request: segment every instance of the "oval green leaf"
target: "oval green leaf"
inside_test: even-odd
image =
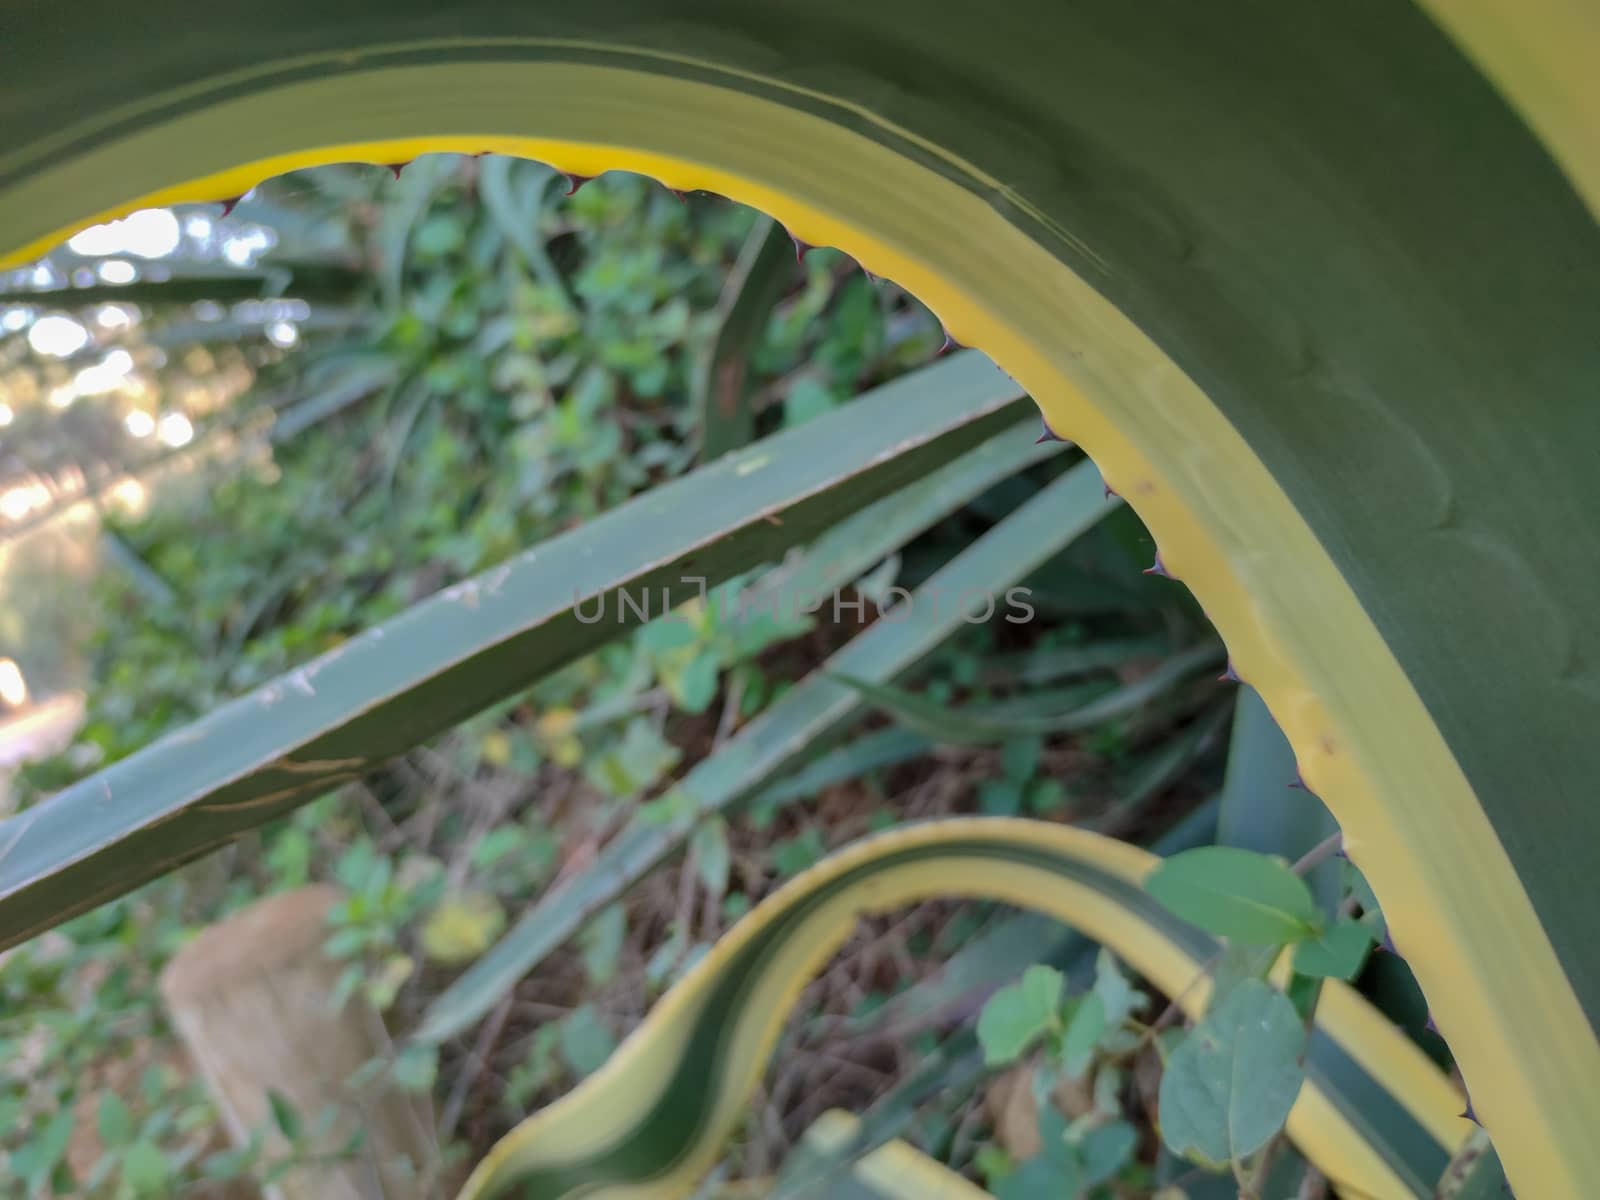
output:
[[[1262,945],[1290,944],[1317,935],[1321,922],[1312,896],[1305,882],[1278,859],[1234,847],[1214,846],[1187,851],[1163,862],[1146,880],[1146,889],[1167,908],[1203,930],[1244,943]]]
[[[1260,980],[1246,980],[1235,987],[1212,1013],[1186,1037],[1170,1057],[1158,1092],[1162,1141],[1176,1154],[1211,1166],[1245,1158],[1266,1144],[1282,1127],[1304,1080],[1305,1027],[1285,995]]]

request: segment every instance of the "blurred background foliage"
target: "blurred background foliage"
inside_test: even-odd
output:
[[[39,265],[0,279],[0,654],[15,659],[38,701],[83,690],[84,719],[62,751],[23,767],[4,802],[14,812],[462,578],[587,519],[743,440],[816,418],[941,353],[944,331],[918,302],[828,248],[800,255],[764,217],[726,202],[614,172],[575,190],[545,166],[506,159],[428,156],[394,177],[384,167],[326,167],[264,183],[223,217],[215,204],[144,214],[85,233]],[[1088,728],[948,744],[937,736],[940,706],[979,704],[1027,724],[1072,680],[1079,700],[1140,680],[1209,634],[1184,590],[1142,576],[1152,545],[1130,513],[1119,511],[1030,578],[1034,621],[967,623],[859,725],[815,770],[699,826],[684,855],[653,872],[500,998],[486,1022],[436,1047],[405,1040],[421,1011],[555,881],[577,877],[616,832],[871,619],[805,615],[730,622],[725,604],[748,579],[619,639],[478,718],[245,840],[0,958],[0,1152],[31,1195],[205,1195],[206,1179],[270,1180],[286,1160],[226,1147],[214,1108],[166,1028],[153,981],[166,959],[198,928],[266,893],[328,879],[346,890],[326,945],[397,1035],[381,1070],[425,1098],[455,1159],[475,1159],[520,1116],[594,1070],[663,991],[753,902],[845,840],[917,817],[966,812],[1037,815],[1148,841],[1218,788],[1231,690],[1187,665],[1137,707]],[[993,934],[1011,918],[997,907],[938,903],[870,921],[810,988],[720,1177],[766,1178],[826,1108],[902,1112],[897,1128],[944,1162],[995,1186],[1038,1149],[1039,1102],[1064,1121],[1092,1116],[1102,1159],[1081,1195],[1150,1195],[1159,1175],[1145,1098],[1131,1067],[1093,1092],[1041,1098],[1012,1072],[980,1088],[943,1075],[987,994],[1034,959]],[[865,597],[916,584],[1072,463],[1072,451],[1026,465],[887,555],[851,585]],[[298,1155],[347,1152],[318,1143],[314,1114],[279,1116]]]

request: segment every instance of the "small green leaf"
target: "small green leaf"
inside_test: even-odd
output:
[[[579,937],[585,969],[591,983],[599,987],[608,983],[616,974],[627,929],[625,908],[620,903],[608,906],[584,927]]]
[[[270,1110],[274,1123],[284,1138],[291,1142],[296,1140],[300,1133],[300,1123],[299,1116],[291,1101],[275,1089],[268,1088],[267,1096]]]
[[[361,926],[346,926],[335,931],[325,942],[324,951],[329,957],[337,959],[350,958],[360,953],[371,939],[369,931]]]
[[[991,1188],[1015,1171],[1016,1165],[1010,1154],[1002,1146],[991,1144],[980,1147],[975,1153],[973,1164],[987,1185]]]
[[[149,1141],[139,1141],[132,1145],[122,1157],[122,1182],[138,1197],[168,1195],[170,1174],[167,1160],[161,1149]]]
[[[1096,956],[1096,976],[1092,991],[1102,1000],[1107,1027],[1114,1029],[1120,1027],[1130,1016],[1144,1008],[1149,998],[1131,985],[1110,952],[1102,948]]]
[[[1019,983],[1000,989],[985,1004],[978,1021],[977,1034],[983,1047],[986,1064],[997,1065],[1015,1061],[1042,1035],[1056,1026],[1064,985],[1063,974],[1052,968],[1037,965],[1027,968]]]
[[[416,1094],[424,1093],[431,1089],[437,1077],[438,1065],[438,1046],[426,1043],[411,1043],[405,1047],[395,1061],[392,1074],[394,1079],[403,1089]]]
[[[1018,785],[1027,783],[1037,770],[1044,742],[1042,737],[1035,736],[1011,739],[1003,744],[1001,750],[1001,765],[1006,779]]]
[[[706,649],[697,655],[674,677],[668,681],[668,689],[679,709],[689,713],[703,713],[716,697],[719,681],[719,665],[716,653]]]
[[[616,1045],[615,1037],[601,1021],[593,1005],[586,1004],[570,1012],[560,1023],[559,1044],[563,1058],[571,1070],[581,1078],[593,1073],[608,1059]]]
[[[97,1129],[101,1143],[107,1150],[118,1148],[131,1142],[135,1133],[135,1125],[132,1115],[125,1102],[116,1093],[108,1092],[102,1096],[97,1113]]]
[[[1041,1198],[1076,1197],[1082,1186],[1078,1156],[1066,1138],[1065,1118],[1053,1104],[1041,1103],[1038,1115],[1038,1130],[1041,1146],[1040,1153],[1027,1161],[1003,1180],[996,1191],[997,1200],[1037,1200]]]
[[[1082,998],[1073,1011],[1063,1036],[1061,1052],[1063,1068],[1069,1077],[1077,1079],[1082,1077],[1091,1063],[1096,1049],[1107,1028],[1106,1004],[1098,993],[1090,993]]]
[[[818,862],[827,852],[819,831],[814,827],[809,827],[796,836],[773,844],[772,853],[774,864],[780,873],[785,876],[797,874]]]
[[[1023,1164],[1000,1181],[995,1190],[996,1200],[1041,1200],[1046,1197],[1074,1197],[1078,1189],[1078,1173],[1076,1161],[1069,1157],[1054,1158],[1041,1154]]]
[[[707,890],[717,897],[722,896],[727,890],[730,868],[730,854],[726,831],[726,823],[720,818],[714,818],[699,825],[691,837],[690,846],[694,854],[698,873]]]
[[[1206,931],[1244,943],[1274,945],[1293,943],[1315,935],[1321,925],[1313,896],[1303,880],[1278,859],[1234,847],[1210,846],[1187,851],[1164,861],[1146,880],[1146,889],[1168,909]]]
[[[486,834],[473,846],[470,858],[474,867],[485,868],[523,849],[529,839],[528,831],[516,825],[508,825],[492,830]]]
[[[1254,979],[1240,982],[1170,1055],[1158,1094],[1162,1141],[1175,1153],[1211,1167],[1243,1158],[1258,1150],[1280,1130],[1304,1080],[1303,1056],[1306,1029],[1287,998],[1269,984]]]
[[[1120,1172],[1131,1160],[1138,1143],[1138,1131],[1127,1121],[1118,1120],[1089,1129],[1077,1143],[1085,1184],[1091,1186],[1110,1180]]]
[[[507,1081],[503,1099],[510,1112],[520,1120],[532,1096],[550,1080],[555,1069],[554,1056],[559,1031],[553,1023],[539,1026],[531,1041],[528,1053],[522,1063],[513,1068]]]
[[[1009,779],[981,781],[978,788],[979,808],[987,816],[1016,816],[1022,811],[1024,799],[1023,791],[1019,784]]]
[[[1350,979],[1360,970],[1373,940],[1372,932],[1364,923],[1357,921],[1340,921],[1314,940],[1302,942],[1295,950],[1294,970],[1302,975],[1326,978]]]
[[[26,1178],[36,1191],[49,1179],[64,1156],[75,1124],[74,1115],[70,1107],[65,1107],[28,1142],[11,1154],[8,1165],[12,1173]]]

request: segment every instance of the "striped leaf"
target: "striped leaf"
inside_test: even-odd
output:
[[[661,1200],[687,1195],[717,1157],[723,1140],[745,1118],[748,1098],[802,989],[853,931],[857,917],[938,896],[997,900],[1049,914],[1106,945],[1162,992],[1177,996],[1192,1016],[1204,1011],[1209,992],[1203,968],[1218,950],[1216,941],[1173,916],[1143,889],[1142,882],[1159,860],[1145,852],[1071,827],[1008,819],[959,818],[914,825],[858,843],[798,877],[754,909],[660,1003],[598,1073],[505,1136],[469,1179],[460,1200],[493,1200],[510,1195],[607,1200],[647,1187]],[[1326,982],[1306,1063],[1307,1081],[1289,1117],[1289,1133],[1308,1158],[1351,1192],[1385,1199],[1426,1197],[1466,1129],[1453,1085],[1428,1059],[1349,988]],[[1432,1143],[1430,1154],[1405,1158],[1397,1146]]]
[[[891,1140],[860,1157],[844,1172],[822,1178],[797,1195],[797,1200],[985,1200],[989,1194],[901,1140]],[[854,1116],[832,1109],[817,1119],[807,1131],[801,1150],[821,1156],[833,1155],[859,1133],[860,1123]]]

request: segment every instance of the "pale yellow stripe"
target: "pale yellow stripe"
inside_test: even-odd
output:
[[[887,1194],[900,1196],[908,1200],[993,1200],[991,1195],[903,1141],[891,1139],[856,1162],[852,1174]],[[859,1120],[841,1110],[830,1110],[821,1115],[808,1130],[805,1141],[825,1153],[841,1147],[859,1128]]]
[[[1600,5],[1593,0],[1419,0],[1420,5],[1496,85],[1541,139],[1593,213],[1600,219]]]

